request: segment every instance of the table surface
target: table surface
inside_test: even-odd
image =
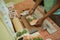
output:
[[[47,38],[51,38],[52,40],[59,40],[60,39],[60,28],[50,18],[47,18],[54,26],[58,30],[56,33],[50,35],[47,31],[40,31],[40,33],[44,39],[44,40],[46,40]],[[25,7],[21,7],[21,4],[22,6],[24,5],[27,6],[29,8],[31,7],[31,9],[34,3],[32,0],[27,0],[24,2],[15,5],[15,8],[17,11],[19,13],[21,9],[22,8],[22,11],[24,9],[25,10]],[[40,12],[44,13],[41,9],[40,7],[37,8]],[[29,7],[29,5],[26,5],[27,1],[29,2],[28,4],[31,2],[30,7]],[[22,4],[23,4],[23,5]],[[20,6],[19,6],[20,5]],[[20,9],[19,8],[20,8]],[[44,14],[43,15],[44,15]]]

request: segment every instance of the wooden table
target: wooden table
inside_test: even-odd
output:
[[[53,25],[58,31],[55,33],[50,35],[47,31],[39,31],[42,36],[44,39],[45,40],[48,38],[51,38],[53,40],[60,40],[60,28],[49,18],[47,18]],[[15,7],[17,10],[19,14],[21,9],[18,9],[23,7],[18,6],[24,4],[25,3],[19,3],[20,4],[16,4]],[[39,11],[44,15],[44,11],[39,7],[36,9]],[[32,1],[28,0],[26,0],[31,2],[31,5],[30,6],[33,6],[34,2],[31,0]],[[26,3],[28,2],[24,2]],[[28,5],[27,7],[29,7]],[[23,9],[25,9],[24,7]],[[16,8],[16,6],[17,6],[17,7]],[[32,8],[33,7],[31,7],[31,8]]]

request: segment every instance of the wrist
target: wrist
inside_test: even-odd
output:
[[[42,20],[43,21],[47,18],[43,17]]]

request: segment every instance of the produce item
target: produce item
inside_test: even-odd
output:
[[[31,25],[35,25],[37,21],[37,19],[34,15],[30,15],[26,17],[26,18],[30,24]]]
[[[19,37],[23,35],[28,33],[27,30],[23,30],[22,32],[17,32],[16,37]]]
[[[22,33],[22,34],[26,34],[27,32],[27,30],[23,30]]]
[[[20,33],[19,31],[16,36],[18,37],[22,35],[21,31]]]

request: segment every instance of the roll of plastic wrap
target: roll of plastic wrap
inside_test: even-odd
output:
[[[0,0],[0,11],[3,13],[0,13],[2,16],[1,18],[6,26],[8,27],[12,35],[16,33],[15,32],[12,24],[9,16],[9,11],[5,4],[4,0]]]
[[[19,20],[19,19],[15,17],[13,20],[12,19],[16,32],[22,31],[23,30],[23,26]]]

